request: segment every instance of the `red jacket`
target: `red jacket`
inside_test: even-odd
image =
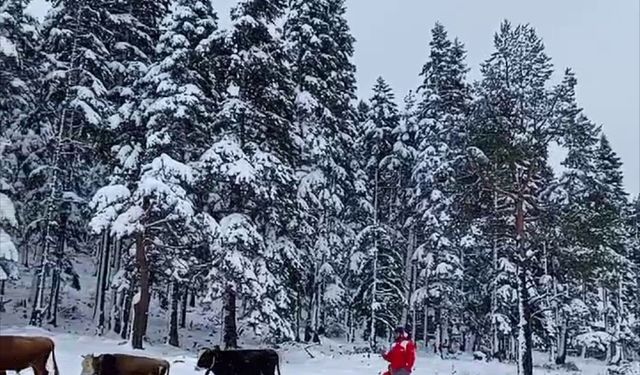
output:
[[[404,336],[397,339],[388,353],[382,355],[385,360],[389,362],[392,370],[397,370],[404,369],[411,372],[415,363],[416,355],[416,345],[405,336]]]

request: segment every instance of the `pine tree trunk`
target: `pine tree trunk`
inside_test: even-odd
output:
[[[57,327],[57,322],[59,307],[60,296],[61,284],[60,270],[56,270],[56,280],[55,284],[56,284],[54,292],[54,300],[52,308],[53,308],[52,317],[49,323],[51,325],[54,327]]]
[[[601,287],[603,298],[603,307],[602,318],[604,322],[604,332],[610,332],[611,328],[608,316],[607,306],[609,305],[609,300],[608,289],[603,286]],[[612,343],[608,343],[606,347],[606,355],[605,362],[610,364],[612,356]]]
[[[378,245],[377,240],[378,212],[378,168],[376,165],[374,184],[374,203],[373,207],[374,211],[373,224],[375,228],[374,237],[374,245],[372,258],[373,264],[372,275],[373,281],[372,279],[371,306],[371,314],[370,319],[371,319],[369,343],[372,352],[375,348],[376,344],[376,311],[377,305],[378,261]]]
[[[197,305],[196,304],[195,292],[192,291],[190,292],[189,307],[193,308]]]
[[[55,261],[55,266],[52,277],[52,296],[50,301],[49,310],[50,313],[49,322],[53,327],[57,327],[57,320],[60,294],[61,284],[62,263],[64,256],[66,244],[66,240],[68,217],[68,212],[66,208],[60,215],[60,224],[58,232],[58,243],[56,244]]]
[[[295,333],[295,339],[296,343],[301,341],[300,337],[301,323],[301,312],[302,308],[301,293],[300,288],[296,288],[296,299],[295,314],[296,318]]]
[[[132,312],[132,298],[133,298],[131,290],[127,290],[124,294],[122,300],[121,316],[120,321],[121,327],[120,334],[122,339],[130,339],[130,324],[131,320],[130,316]]]
[[[532,350],[532,341],[531,314],[529,300],[529,294],[527,286],[526,253],[524,242],[524,205],[523,198],[519,197],[516,206],[516,236],[520,258],[518,269],[518,311],[519,315],[518,330],[518,375],[533,375]]]
[[[238,347],[237,342],[238,337],[237,333],[236,318],[236,293],[234,288],[231,284],[226,287],[224,310],[224,344],[226,349],[235,349]]]
[[[53,316],[53,307],[55,295],[56,285],[58,282],[59,275],[57,267],[52,270],[51,281],[51,283],[49,292],[49,296],[48,305],[46,309],[47,315],[46,313],[46,317],[47,321],[51,321]]]
[[[100,336],[104,334],[105,328],[105,307],[106,293],[108,289],[108,273],[110,257],[110,237],[107,231],[105,231],[103,240],[102,253],[100,258],[101,262],[99,265],[99,273],[97,291],[97,303],[95,309],[96,313],[94,317],[96,325],[97,333]]]
[[[170,302],[170,312],[169,333],[169,337],[168,344],[175,347],[179,347],[178,317],[178,308],[180,297],[180,289],[178,283],[174,280],[171,285]]]
[[[353,329],[354,325],[353,310],[351,304],[349,304],[347,314],[347,343],[352,343],[354,339],[354,334]]]
[[[567,329],[566,322],[563,320],[560,326],[559,333],[557,348],[557,354],[555,359],[555,363],[559,365],[565,364],[566,360],[566,355]]]
[[[189,292],[189,288],[185,288],[183,295],[182,293],[181,304],[180,317],[179,328],[185,329],[186,327],[186,320],[188,305]]]
[[[136,259],[138,267],[139,285],[139,290],[133,302],[134,310],[132,333],[131,341],[133,349],[143,349],[143,341],[146,334],[150,297],[150,291],[149,272],[146,255],[145,232],[141,230],[136,237]]]
[[[415,301],[412,301],[411,306],[412,327],[411,331],[413,340],[417,340],[417,316],[418,314],[416,309],[416,305]],[[411,289],[412,291],[411,296],[416,289],[417,277],[417,267],[414,265],[412,268],[412,285]],[[413,241],[415,245],[415,233],[413,233]]]
[[[101,236],[100,240],[98,244],[98,262],[96,280],[96,292],[94,298],[93,311],[92,318],[97,328],[97,320],[101,290],[101,277],[102,279],[101,271],[103,267],[104,259],[104,248],[107,235],[105,230]]]
[[[44,310],[44,290],[46,283],[46,279],[49,260],[49,249],[50,236],[45,235],[45,239],[42,253],[40,263],[34,277],[35,279],[34,285],[35,287],[35,291],[32,304],[32,310],[29,325],[38,327],[42,326]]]
[[[549,362],[557,360],[558,340],[553,337],[558,335],[558,314],[554,314],[554,318],[553,327],[554,334],[549,334],[549,338],[548,343],[550,349],[549,352]],[[545,290],[546,294],[546,308],[551,309],[552,303],[550,299],[551,289],[548,284],[548,278],[550,277],[549,264],[549,258],[547,250],[547,244],[545,240],[542,245],[543,247],[544,274],[547,278]],[[553,287],[555,288],[555,282],[553,282]],[[554,293],[555,296],[555,289]]]
[[[428,336],[428,308],[426,304],[425,303],[424,309],[424,313],[423,332],[423,339],[425,350],[427,350],[428,346],[429,339]]]
[[[117,333],[121,333],[122,327],[122,316],[121,309],[124,302],[124,292],[118,292],[113,299],[112,297],[112,305],[110,315],[110,325],[113,332]]]
[[[498,354],[499,350],[498,329],[496,318],[498,306],[497,297],[497,285],[492,283],[493,287],[491,293],[491,315],[492,351],[491,356],[494,357]],[[498,269],[498,242],[497,223],[494,222],[492,247],[493,267],[493,274],[495,275]],[[493,194],[494,214],[497,219],[498,200],[496,191]]]
[[[120,333],[121,327],[121,311],[123,294],[115,288],[112,288],[110,300],[111,302],[109,324],[109,329],[117,333]],[[113,259],[113,264],[110,272],[118,272],[121,266],[122,250],[122,240],[120,239],[115,240],[112,259]],[[111,280],[110,276],[109,280]]]
[[[0,314],[6,312],[4,299],[5,295],[5,282],[4,280],[0,280]]]
[[[410,301],[413,290],[412,289],[413,263],[412,261],[413,257],[414,247],[413,225],[411,225],[409,232],[409,243],[405,255],[404,276],[403,280],[405,292],[405,300],[403,305],[402,310],[401,324],[406,327],[409,321],[409,314],[411,307],[411,301]]]

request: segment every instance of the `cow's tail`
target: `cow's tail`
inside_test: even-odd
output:
[[[52,347],[51,354],[51,358],[53,362],[54,368],[54,375],[59,375],[59,370],[56,359],[55,354],[55,343]]]

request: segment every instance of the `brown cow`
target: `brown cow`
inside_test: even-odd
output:
[[[59,373],[55,357],[55,347],[54,343],[50,338],[44,337],[12,336],[0,336],[0,375],[6,375],[6,371],[13,371],[18,372],[31,367],[35,375],[49,375],[46,366],[50,355],[52,359],[54,367],[54,374],[58,375]]]
[[[81,375],[169,375],[170,366],[168,361],[151,358],[134,356],[125,354],[102,354],[97,356],[91,355],[82,356],[82,371]]]

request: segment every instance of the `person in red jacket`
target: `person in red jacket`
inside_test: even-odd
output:
[[[412,373],[416,357],[416,346],[410,338],[404,327],[398,327],[395,331],[396,337],[390,351],[381,353],[383,358],[389,363],[389,370],[382,375],[409,375]]]

